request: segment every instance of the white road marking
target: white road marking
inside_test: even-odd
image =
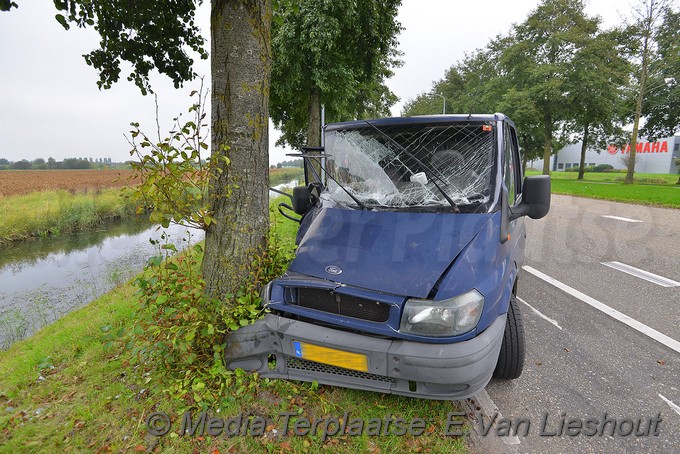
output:
[[[516,299],[527,306],[537,315],[555,326],[559,329],[562,330],[562,328],[558,323],[557,321],[551,318],[550,318],[543,314],[528,303],[520,297],[516,297]]]
[[[680,353],[680,342],[679,342],[628,316],[561,282],[529,266],[523,266],[523,269],[537,277],[591,306],[658,342],[679,353]]]
[[[665,402],[665,403],[669,405],[671,409],[673,409],[679,416],[680,414],[680,406],[676,405],[676,404],[660,394],[657,395]]]
[[[634,267],[617,261],[613,261],[611,262],[601,262],[601,264],[645,280],[664,287],[675,287],[680,286],[680,282],[675,281],[653,273],[643,270]]]
[[[622,217],[610,215],[602,215],[602,217],[617,220],[634,223],[639,223],[644,222],[641,220],[634,219]]]
[[[497,415],[496,421],[504,419],[496,405],[490,397],[485,389],[484,389],[474,397],[488,418],[493,418],[493,415]],[[519,445],[521,440],[515,435],[509,435],[500,437],[505,444],[512,445]]]

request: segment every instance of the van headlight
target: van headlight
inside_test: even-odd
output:
[[[476,326],[482,313],[484,298],[477,290],[473,290],[449,299],[438,301],[415,299],[410,299],[405,302],[399,332],[434,337],[443,337],[459,335],[468,332]]]

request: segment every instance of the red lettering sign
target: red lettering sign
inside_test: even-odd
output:
[[[668,141],[656,142],[640,142],[636,144],[636,153],[668,153]],[[626,146],[620,149],[613,145],[608,146],[607,150],[609,154],[614,155],[619,151],[623,154],[630,153],[630,144],[626,144]]]

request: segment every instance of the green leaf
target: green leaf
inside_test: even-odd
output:
[[[177,264],[173,262],[167,262],[165,266],[167,270],[168,269],[173,270],[173,271],[177,271],[179,268]]]
[[[160,266],[163,261],[163,257],[161,256],[153,256],[147,260],[147,264],[150,266]]]
[[[65,17],[61,14],[57,14],[56,16],[55,14],[55,19],[63,26],[65,30],[69,30],[71,28],[70,27]]]
[[[152,223],[159,223],[163,221],[163,214],[157,211],[154,211],[150,214],[149,219]]]

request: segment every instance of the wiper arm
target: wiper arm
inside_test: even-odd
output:
[[[446,200],[453,208],[455,213],[459,213],[460,210],[456,204],[444,190],[436,183],[435,178],[440,180],[441,183],[446,184],[432,168],[426,165],[419,159],[391,137],[385,133],[368,120],[364,120],[367,124],[377,131],[395,145],[403,152],[434,177],[432,182]]]
[[[335,179],[327,170],[321,163],[321,158],[324,157],[331,156],[326,154],[319,154],[302,153],[298,154],[287,154],[287,156],[301,157],[309,160],[313,159],[317,159],[320,167],[326,175],[340,187],[362,210],[366,210],[367,208],[365,204],[364,204],[346,188]],[[313,165],[308,166],[320,183],[323,181],[321,177],[317,172]]]

